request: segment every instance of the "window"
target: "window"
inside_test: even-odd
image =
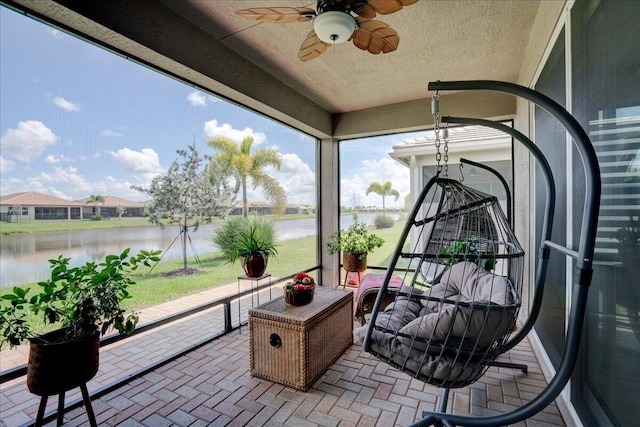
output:
[[[369,266],[380,267],[387,265],[415,199],[431,177],[436,173],[436,160],[435,135],[433,130],[354,140],[342,141],[340,147],[340,164],[341,228],[346,228],[353,221],[353,213],[357,213],[359,221],[374,225],[375,218],[382,215],[383,209],[395,222],[393,228],[375,230],[385,241],[385,245],[372,253],[368,260]],[[512,138],[502,132],[481,126],[449,127],[448,166],[448,176],[456,180],[463,175],[465,185],[493,194],[501,201],[503,209],[507,213],[505,188],[497,177],[484,169],[466,164],[460,169],[460,159],[464,158],[490,167],[498,171],[511,187],[513,181],[512,158]],[[388,182],[392,183],[390,189],[398,192],[398,199],[391,195],[384,196],[374,191],[369,191],[372,183],[384,184]],[[475,139],[482,140],[482,144],[468,144]],[[441,154],[441,165],[444,169],[444,154]],[[445,152],[442,145],[441,153]]]
[[[584,356],[578,370],[579,377],[584,386],[572,388],[573,397],[585,425],[637,425],[640,418],[640,408],[637,403],[640,392],[640,283],[640,179],[638,172],[640,141],[640,53],[637,36],[637,24],[640,20],[640,8],[635,1],[583,1],[576,3],[571,12],[572,36],[572,95],[573,113],[590,136],[598,157],[602,182],[602,193],[592,285],[587,310]],[[574,203],[577,207],[585,196],[580,192],[581,182],[575,182]],[[583,174],[576,172],[574,176],[578,179]]]
[[[176,152],[194,143],[202,156],[215,154],[206,141],[221,134],[238,143],[247,138],[253,138],[251,153],[263,148],[277,150],[282,160],[282,168],[264,168],[264,176],[280,184],[287,195],[287,216],[276,219],[280,241],[303,239],[304,255],[286,259],[285,251],[279,250],[278,258],[270,261],[268,272],[281,277],[316,266],[318,262],[316,164],[318,141],[308,135],[218,98],[186,82],[179,81],[48,26],[3,6],[0,10],[1,49],[0,100],[2,155],[2,195],[34,192],[59,199],[60,203],[35,204],[46,198],[34,197],[31,219],[48,220],[91,221],[92,216],[99,213],[115,224],[117,204],[134,205],[149,201],[150,195],[132,189],[131,184],[148,188],[152,177],[165,173],[178,156]],[[0,264],[10,266],[11,270],[32,273],[39,276],[12,276],[10,271],[2,271],[1,287],[43,280],[49,275],[47,258],[61,254],[72,257],[74,263],[101,259],[103,254],[120,253],[122,248],[164,250],[163,262],[182,257],[178,244],[167,251],[178,232],[174,229],[146,228],[140,227],[117,237],[115,230],[86,233],[80,238],[70,232],[59,236],[61,251],[51,254],[23,253],[21,259],[12,258],[12,249],[1,250]],[[211,242],[215,225],[206,224],[189,234],[191,246],[187,250],[189,257],[218,257],[218,249]],[[247,196],[250,210],[257,215],[269,212],[266,192],[248,179]],[[142,217],[143,207],[128,207],[122,221],[134,216]],[[14,235],[2,240],[15,242],[12,247],[37,247],[20,242],[27,237]],[[233,282],[243,270],[239,264],[216,268],[234,268]],[[104,197],[105,203],[86,203],[92,194]],[[80,242],[70,251],[64,241]],[[39,266],[33,267],[33,258],[40,255]],[[29,209],[23,206],[22,215],[29,216]],[[146,218],[134,218],[146,225]],[[241,205],[242,191],[236,197]],[[30,236],[37,241],[42,236]]]

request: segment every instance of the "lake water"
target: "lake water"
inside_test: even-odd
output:
[[[0,287],[7,287],[20,284],[46,280],[50,275],[48,260],[63,255],[72,259],[72,266],[81,265],[88,261],[102,261],[107,254],[118,254],[127,248],[131,248],[133,254],[141,250],[163,250],[163,260],[178,259],[182,257],[182,247],[177,226],[163,228],[157,227],[147,227],[123,229],[91,230],[50,233],[5,235],[0,237]],[[311,218],[275,221],[279,241],[316,235],[316,217]],[[214,231],[214,225],[202,225],[196,232],[190,231],[188,235],[190,239],[187,243],[187,256],[192,257],[194,253],[200,256],[220,251],[211,241]],[[352,215],[341,216],[341,228],[348,227],[352,222]],[[371,223],[375,214],[360,214],[359,222]]]

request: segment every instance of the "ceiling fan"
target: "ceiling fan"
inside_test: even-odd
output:
[[[250,19],[268,23],[284,23],[313,21],[313,28],[301,46],[297,57],[304,62],[317,58],[326,51],[329,45],[351,40],[356,47],[374,54],[387,53],[396,50],[399,43],[398,33],[383,22],[372,19],[378,14],[390,14],[417,2],[419,0],[318,0],[316,10],[304,7],[271,7],[243,9],[236,12],[240,16]]]

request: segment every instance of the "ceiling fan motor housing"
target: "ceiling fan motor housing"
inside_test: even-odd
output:
[[[353,16],[347,12],[341,11],[330,10],[318,14],[313,21],[314,26],[314,30],[318,37],[324,42],[334,44],[341,43],[348,40],[356,29],[357,25]]]

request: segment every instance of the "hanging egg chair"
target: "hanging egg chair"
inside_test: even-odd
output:
[[[500,353],[514,328],[521,303],[524,261],[524,253],[511,228],[496,197],[465,186],[457,181],[436,176],[424,188],[403,231],[401,240],[391,264],[404,266],[403,287],[382,289],[380,294],[389,293],[396,299],[383,312],[375,313],[371,319],[372,329],[368,341],[367,351],[384,361],[416,378],[433,385],[450,388],[464,387],[476,381]]]
[[[534,143],[515,130],[505,131],[523,143],[540,164],[547,192],[541,236],[529,310],[523,324],[515,331],[521,303],[525,256],[496,197],[468,187],[447,177],[441,177],[438,151],[438,172],[422,190],[401,235],[374,305],[368,326],[354,330],[354,338],[362,340],[365,351],[416,379],[444,388],[437,412],[425,411],[416,426],[441,425],[495,426],[517,423],[539,412],[558,396],[568,381],[576,361],[591,277],[601,186],[596,156],[588,137],[574,118],[553,100],[530,89],[510,83],[490,81],[468,81],[464,82],[430,82],[429,90],[489,90],[514,94],[539,105],[558,119],[572,137],[583,162],[585,174],[585,193],[581,227],[577,249],[550,241],[555,199],[555,187],[548,163]],[[460,416],[446,413],[449,389],[467,386],[478,380],[489,367],[510,365],[495,361],[496,357],[516,346],[534,326],[540,311],[548,260],[553,253],[574,258],[576,273],[564,351],[556,373],[542,393],[523,406],[505,414],[481,417]],[[438,147],[439,107],[432,105]],[[402,276],[403,286],[388,286],[393,276]],[[460,124],[484,124],[480,119],[459,119]]]

